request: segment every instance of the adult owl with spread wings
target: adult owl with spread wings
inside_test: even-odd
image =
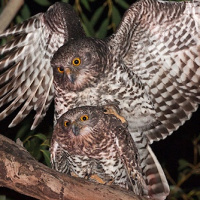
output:
[[[11,41],[0,48],[0,54],[4,55],[0,62],[1,73],[0,78],[1,87],[0,92],[0,107],[11,102],[0,115],[0,119],[3,119],[18,107],[24,103],[23,107],[9,126],[13,126],[19,123],[34,108],[36,114],[32,129],[36,127],[45,114],[54,97],[55,103],[55,115],[56,119],[71,108],[86,105],[103,105],[108,103],[116,104],[120,107],[122,114],[128,121],[131,133],[142,131],[150,142],[164,138],[175,130],[186,121],[197,108],[200,100],[199,92],[200,72],[200,42],[199,38],[200,10],[200,1],[186,2],[171,2],[151,0],[140,0],[132,5],[126,12],[116,32],[109,37],[103,40],[86,37],[77,16],[70,5],[62,3],[57,3],[50,7],[47,12],[38,14],[21,24],[2,33],[0,37],[15,36]]]
[[[148,151],[147,158],[141,162],[140,156],[128,130],[126,121],[121,118],[112,106],[106,106],[102,107],[96,106],[84,106],[71,109],[59,118],[54,128],[51,145],[51,162],[54,169],[62,173],[66,173],[100,183],[110,185],[118,185],[132,191],[136,194],[141,196],[145,196],[155,200],[164,200],[168,194],[169,188],[165,176],[161,167],[149,145],[146,146],[146,150]],[[148,170],[140,166],[147,166]]]
[[[1,73],[0,78],[1,87],[0,92],[0,107],[10,102],[0,115],[0,119],[3,119],[18,107],[23,104],[21,109],[10,125],[13,126],[20,122],[33,108],[37,112],[31,129],[36,127],[45,114],[52,100],[55,100],[55,120],[59,119],[61,115],[70,109],[77,107],[89,105],[103,105],[110,104],[118,106],[122,115],[127,121],[129,125],[129,131],[136,143],[141,159],[146,159],[148,153],[143,148],[148,144],[164,138],[175,130],[191,117],[192,112],[196,110],[200,101],[200,91],[199,87],[200,79],[200,1],[184,2],[171,2],[152,0],[140,0],[132,5],[126,12],[118,28],[114,34],[103,40],[86,37],[79,20],[72,8],[68,4],[57,3],[50,7],[47,12],[34,16],[22,24],[8,30],[1,34],[0,37],[15,36],[10,42],[0,48],[0,53],[3,57],[0,62]]]

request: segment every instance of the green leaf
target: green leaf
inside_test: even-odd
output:
[[[17,15],[19,16],[16,16],[16,23],[18,24],[23,22],[24,21],[21,16]]]
[[[81,17],[83,21],[84,25],[85,26],[83,26],[86,31],[87,29],[86,33],[89,35],[87,36],[94,36],[94,30],[90,22],[84,13],[81,13]]]
[[[34,136],[44,141],[47,139],[45,135],[41,133],[39,133],[35,135]]]
[[[177,200],[180,196],[181,198],[181,195],[185,192],[181,189],[183,188],[180,188],[175,185],[170,185],[170,193],[171,195],[170,200]]]
[[[30,129],[30,125],[28,123],[24,123],[19,130],[16,135],[15,139],[20,138],[21,138],[26,135],[28,135],[26,134],[31,131],[28,130]]]
[[[92,36],[88,29],[85,25],[86,24],[82,24],[82,26],[86,35],[89,37],[91,37]]]
[[[67,3],[69,3],[69,0],[62,0],[62,2]]]
[[[95,12],[92,17],[91,20],[91,24],[94,28],[94,24],[95,26],[97,22],[101,16],[103,12],[105,7],[104,6],[100,6]]]
[[[0,3],[1,3],[0,6],[0,14],[4,8],[4,0],[1,0]]]
[[[181,159],[178,161],[179,163],[178,171],[180,171],[184,170],[189,167],[190,169],[191,167],[191,163],[190,163],[187,161],[183,159]]]
[[[46,165],[50,167],[51,167],[50,160],[50,152],[47,150],[41,150],[42,153],[44,157]]]
[[[101,38],[105,38],[107,34],[107,28],[109,24],[109,20],[107,17],[102,23],[98,31],[97,32],[96,37]]]
[[[26,138],[23,142],[24,144],[30,141],[30,139],[34,136],[31,135],[27,137]]]
[[[28,17],[29,19],[31,15],[29,7],[26,5],[28,4],[24,4],[23,8],[21,10],[21,15],[24,20],[28,19]]]
[[[36,138],[37,137],[32,137],[31,139],[27,141],[25,145],[24,145],[25,147],[31,154],[35,159],[40,160],[42,155],[40,151],[40,139]]]
[[[89,4],[87,0],[81,0],[81,2],[88,11],[92,10],[91,9]]]
[[[50,147],[50,141],[51,140],[47,139],[40,145],[46,147]]]
[[[197,199],[195,198],[191,198],[194,197],[198,197],[199,200],[200,198],[200,188],[198,189],[197,187],[197,190],[194,189],[190,191],[187,195],[188,199]]]
[[[47,0],[34,0],[35,2],[42,6],[50,6],[52,4]]]
[[[113,5],[112,11],[113,9],[112,16],[112,21],[115,25],[115,27],[118,25],[121,19],[121,16],[119,10]]]
[[[0,41],[0,45],[3,45],[8,41],[4,38],[2,38]]]
[[[6,200],[6,196],[4,195],[0,195],[0,200]]]
[[[121,0],[115,0],[116,3],[120,6],[125,9],[129,8],[129,4],[127,3],[125,2],[127,1]]]

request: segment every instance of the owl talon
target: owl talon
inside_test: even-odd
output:
[[[80,177],[78,175],[73,172],[71,172],[71,176],[76,177]]]
[[[120,119],[122,123],[126,123],[126,122],[125,118],[119,115],[118,112],[114,106],[110,105],[106,106],[104,108],[104,113],[107,114],[111,114],[115,115],[118,119]]]
[[[98,183],[102,184],[111,185],[113,181],[114,180],[112,180],[108,182],[103,181],[98,175],[94,174],[90,176],[85,176],[84,178],[88,180],[90,179],[93,180]],[[78,175],[73,172],[71,172],[71,176],[76,177],[80,177]]]
[[[106,183],[106,185],[110,185],[109,186],[113,184],[114,180],[113,178],[111,181],[110,179],[110,181]]]
[[[94,181],[99,183],[102,184],[106,184],[106,182],[101,179],[98,175],[94,174],[90,176],[90,179],[94,180]]]

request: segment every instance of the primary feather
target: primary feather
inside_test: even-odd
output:
[[[0,70],[3,72],[0,77],[1,91],[1,99],[0,106],[2,106],[12,101],[12,102],[0,115],[0,119],[3,119],[18,107],[25,103],[21,110],[10,125],[10,127],[14,126],[20,122],[33,108],[36,112],[36,116],[31,129],[34,129],[45,115],[50,104],[54,97],[53,76],[53,72],[50,63],[52,57],[59,47],[61,46],[70,39],[74,38],[78,38],[85,35],[81,26],[78,18],[70,5],[62,3],[57,3],[50,7],[46,13],[41,13],[34,16],[23,23],[6,31],[0,35],[0,37],[6,37],[12,35],[14,38],[9,42],[0,48],[0,54],[4,55],[0,62]]]

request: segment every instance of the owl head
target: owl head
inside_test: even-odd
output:
[[[94,110],[92,106],[87,106],[83,107],[78,107],[74,109],[70,110],[61,117],[58,121],[59,126],[66,132],[68,133],[69,137],[78,137],[90,134],[95,127],[99,122],[99,120],[103,115],[103,111],[104,110],[95,108]]]
[[[85,38],[73,40],[73,39],[68,42],[57,51],[54,55],[51,61],[51,64],[53,68],[54,77],[54,81],[62,90],[73,91],[78,91],[82,90],[87,87],[91,86],[100,80],[100,79],[103,74],[104,67],[106,66],[106,45],[103,45],[103,41],[97,40],[90,38]]]
[[[54,127],[54,131],[53,136],[59,144],[65,148],[69,149],[72,148],[72,149],[77,146],[84,146],[86,147],[92,145],[95,140],[102,140],[100,139],[106,136],[101,135],[100,130],[103,126],[105,118],[104,117],[104,112],[102,108],[101,107],[85,106],[83,107],[78,107],[70,110],[61,116],[57,122],[56,126]]]
[[[79,146],[79,151],[81,146],[84,146],[84,148],[89,148],[94,147],[91,145],[98,145],[101,143],[107,143],[107,138],[111,137],[110,131],[115,130],[118,128],[126,129],[127,125],[122,124],[121,120],[114,115],[109,113],[106,106],[84,106],[82,107],[78,107],[70,110],[61,116],[57,122],[56,126],[54,128],[53,138],[65,149],[70,149],[74,152],[74,147]]]

